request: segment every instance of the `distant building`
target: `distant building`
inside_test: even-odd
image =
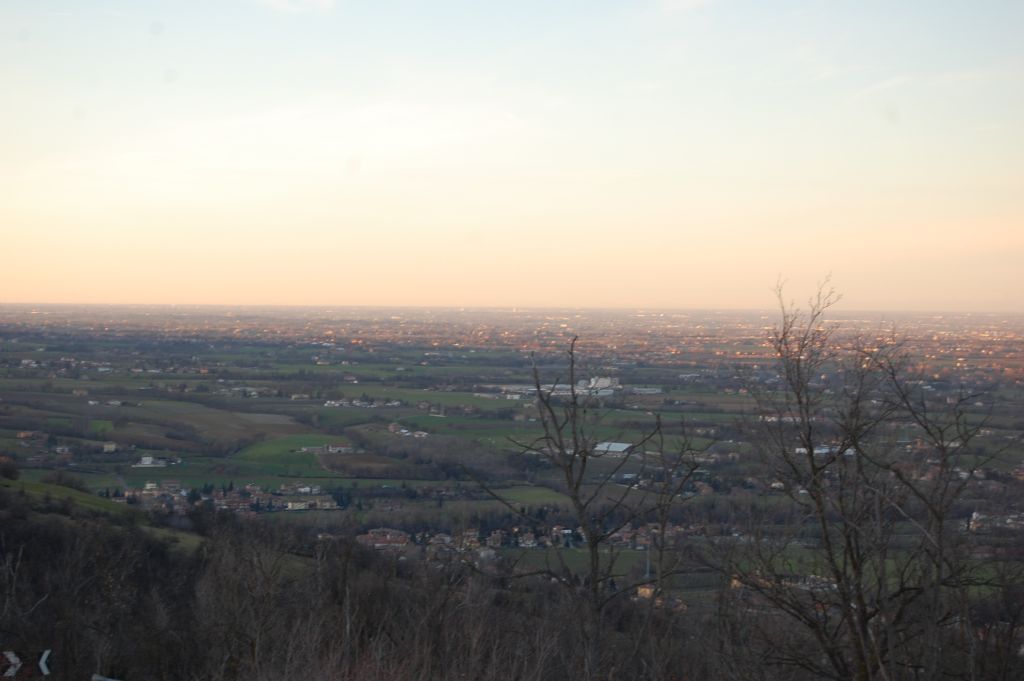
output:
[[[366,534],[356,536],[356,541],[365,546],[380,550],[394,550],[403,548],[410,543],[410,536],[405,532],[397,529],[380,527],[369,530]]]
[[[488,547],[495,548],[500,548],[504,543],[504,531],[497,529],[491,532],[486,542]]]
[[[604,455],[612,457],[625,457],[635,445],[629,443],[613,442],[602,442],[594,446],[594,453],[600,455]]]
[[[580,380],[577,384],[579,388],[592,391],[597,390],[599,391],[612,389],[616,389],[620,387],[620,379],[611,377],[593,377],[588,380]]]

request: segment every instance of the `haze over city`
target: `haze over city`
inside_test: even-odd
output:
[[[703,308],[770,308],[773,284],[782,276],[798,298],[830,272],[847,309],[1022,312],[1020,264],[1024,251],[1024,134],[1024,48],[1019,38],[1024,6],[1017,2],[975,3],[657,0],[647,2],[497,3],[336,2],[328,0],[34,2],[15,0],[0,8],[0,86],[4,124],[0,129],[0,222],[7,259],[0,274],[0,302]]]

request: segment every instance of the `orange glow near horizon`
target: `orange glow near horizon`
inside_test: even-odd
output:
[[[105,15],[62,1],[49,14],[25,1],[0,12],[20,33],[0,47],[0,85],[13,96],[0,137],[0,219],[5,255],[0,277],[0,302],[705,308],[768,308],[779,277],[800,293],[830,273],[848,309],[1024,312],[1024,178],[1018,163],[1024,148],[1024,94],[1012,85],[1024,78],[1024,51],[1009,29],[1024,12],[1008,7],[1001,16],[930,17],[927,4],[910,3],[886,22],[869,54],[858,39],[878,32],[880,17],[834,14],[813,4],[764,22],[766,8],[749,2],[627,3],[558,12],[527,2],[497,23],[485,8],[469,7],[437,17],[408,7],[407,27],[392,27],[387,12],[326,1],[315,2],[226,2],[205,14],[197,4],[165,2],[144,11],[125,1]],[[948,35],[966,21],[984,27],[986,40],[949,55]],[[239,26],[234,52],[221,45],[227,26]],[[536,31],[538,12],[553,32]]]

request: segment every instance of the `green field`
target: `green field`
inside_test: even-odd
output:
[[[114,430],[114,425],[112,421],[103,419],[92,419],[89,423],[89,431],[91,435],[98,437]]]
[[[293,477],[298,476],[324,476],[330,474],[319,463],[315,454],[299,451],[304,447],[313,447],[342,442],[343,438],[325,435],[306,434],[281,437],[251,445],[233,457],[231,461],[257,465],[262,472]]]
[[[92,468],[85,470],[76,467],[68,469],[69,474],[79,479],[91,490],[100,491],[106,489],[113,490],[123,487],[122,478],[112,471],[102,470]],[[54,471],[43,469],[23,468],[19,480],[39,482]]]
[[[564,494],[545,487],[533,486],[515,486],[511,487],[497,488],[493,490],[496,494],[510,503],[515,504],[534,506],[550,505],[568,507],[569,499]]]
[[[28,480],[14,480],[0,479],[0,487],[17,494],[25,493],[38,501],[49,499],[56,502],[63,500],[68,500],[75,506],[92,511],[124,516],[136,513],[134,509],[124,504],[120,504],[98,496],[63,486]]]

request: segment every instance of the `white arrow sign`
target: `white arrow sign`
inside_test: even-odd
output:
[[[38,662],[38,666],[42,675],[46,676],[50,674],[49,666],[48,668],[47,661],[51,651],[50,649],[46,649],[42,654]]]
[[[21,661],[14,651],[4,651],[3,655],[7,660],[10,666],[4,674],[4,677],[15,677],[21,666]]]

